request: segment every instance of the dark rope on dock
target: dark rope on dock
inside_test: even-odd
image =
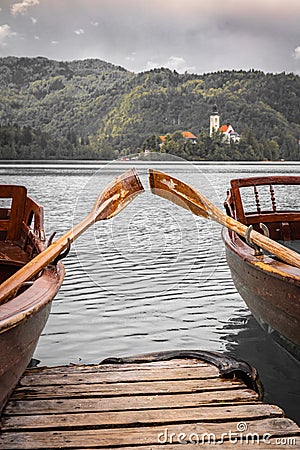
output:
[[[115,357],[107,358],[100,362],[100,364],[123,364],[146,363],[165,361],[176,359],[195,359],[210,363],[218,368],[222,378],[239,379],[243,381],[248,388],[252,389],[259,394],[259,399],[262,400],[264,393],[263,386],[256,369],[246,362],[238,360],[232,357],[217,352],[197,350],[179,350],[177,351],[169,351],[144,354],[131,357]]]

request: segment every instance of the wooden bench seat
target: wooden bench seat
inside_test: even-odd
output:
[[[28,254],[18,246],[15,244],[9,241],[0,241],[0,262],[15,262],[18,264],[26,264],[29,260],[30,259]]]

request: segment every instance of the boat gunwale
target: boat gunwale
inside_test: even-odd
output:
[[[258,270],[265,272],[273,276],[275,276],[290,282],[300,283],[300,269],[278,260],[274,259],[270,256],[264,254],[260,256],[255,256],[254,251],[236,232],[231,231],[224,227],[222,231],[222,238],[227,248],[228,248],[241,258],[244,262],[250,264]]]
[[[21,322],[29,317],[47,304],[52,301],[54,297],[60,288],[64,278],[65,272],[64,265],[60,262],[55,266],[48,266],[43,272],[40,277],[35,280],[32,285],[23,292],[0,306],[0,334],[1,334],[14,327],[18,326]]]

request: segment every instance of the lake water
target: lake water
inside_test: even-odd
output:
[[[247,361],[257,368],[265,388],[265,401],[280,405],[288,416],[300,423],[300,385],[299,380],[300,364],[275,343],[258,325],[235,289],[226,262],[220,226],[196,216],[150,193],[147,181],[147,167],[155,167],[189,183],[197,188],[222,209],[229,181],[233,178],[273,174],[300,174],[300,164],[197,164],[173,161],[152,163],[134,162],[146,190],[114,219],[97,223],[77,240],[65,261],[66,277],[62,287],[53,304],[51,314],[34,356],[44,365],[54,365],[74,363],[96,363],[109,356],[124,356],[155,351],[178,349],[203,349],[223,352]],[[48,236],[54,231],[60,236],[89,212],[97,195],[113,178],[132,166],[133,162],[97,163],[71,163],[66,162],[58,164],[19,164],[15,166],[0,165],[1,183],[26,185],[31,196],[45,207],[46,229]]]

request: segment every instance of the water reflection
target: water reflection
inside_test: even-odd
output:
[[[285,411],[287,416],[300,423],[300,413],[299,409],[300,397],[300,387],[299,380],[300,362],[296,360],[289,354],[264,331],[261,328],[249,312],[249,316],[242,319],[236,318],[232,318],[224,327],[224,331],[227,330],[228,334],[220,338],[226,342],[225,348],[228,353],[236,358],[245,360],[257,368],[265,389],[265,394],[264,401],[280,405]]]

